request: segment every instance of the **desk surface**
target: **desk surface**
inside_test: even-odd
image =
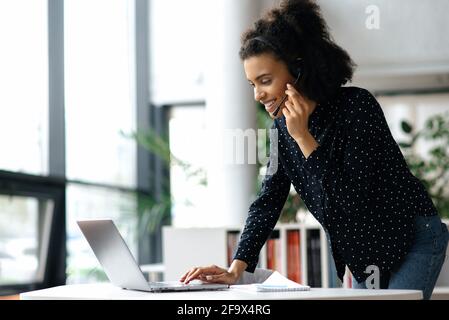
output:
[[[322,299],[336,299],[391,300],[417,300],[422,299],[422,292],[417,290],[378,290],[356,289],[328,288],[313,288],[309,291],[262,293],[249,292],[233,289],[214,291],[178,292],[154,293],[144,292],[129,290],[125,290],[107,283],[99,284],[86,284],[68,285],[21,293],[19,297],[23,300],[56,300],[61,299],[68,300],[72,299],[131,300],[236,300],[299,300]]]

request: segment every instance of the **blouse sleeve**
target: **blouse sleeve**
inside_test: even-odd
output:
[[[342,136],[337,136],[336,139],[343,139],[342,145],[345,150],[332,150],[330,145],[320,145],[313,151],[303,164],[304,169],[317,177],[328,195],[332,195],[338,203],[342,205],[343,209],[351,211],[366,205],[369,200],[366,196],[370,184],[376,174],[377,161],[382,157],[382,142],[389,130],[382,109],[376,100],[367,90],[363,90],[362,94],[354,100],[349,100],[351,107]],[[343,155],[339,163],[331,159],[332,152],[338,152]]]
[[[258,261],[260,251],[274,227],[279,217],[290,190],[291,181],[285,172],[283,166],[277,153],[270,149],[270,159],[267,168],[267,172],[272,173],[266,175],[262,183],[262,187],[255,200],[250,206],[244,229],[241,235],[237,250],[233,258],[245,261],[248,265],[246,271],[250,272],[254,272]],[[273,164],[277,164],[277,167],[273,168]]]

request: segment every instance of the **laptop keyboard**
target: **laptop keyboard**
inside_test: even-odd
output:
[[[198,281],[192,280],[189,284],[185,284],[181,282],[177,281],[163,281],[149,282],[151,286],[158,287],[168,287],[166,286],[172,287],[177,286],[175,287],[191,286],[200,285],[204,285],[204,283],[198,280]]]

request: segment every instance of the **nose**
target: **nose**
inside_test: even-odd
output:
[[[254,98],[257,102],[258,101],[262,100],[265,96],[265,92],[264,92],[259,89],[258,90],[255,86],[254,91]]]

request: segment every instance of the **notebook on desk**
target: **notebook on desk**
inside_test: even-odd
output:
[[[274,292],[297,291],[306,291],[310,290],[310,286],[302,285],[291,280],[285,277],[277,271],[274,271],[265,281],[261,283],[257,283],[240,285],[233,285],[229,288],[233,289],[249,291],[258,292]]]
[[[177,291],[210,290],[218,290],[230,287],[225,284],[219,284],[203,283],[200,281],[194,281],[188,284],[185,284],[179,281],[168,281],[148,282],[145,278],[140,268],[112,220],[108,219],[103,219],[99,220],[81,220],[77,222],[84,236],[88,242],[99,262],[102,266],[111,283],[122,288],[136,290],[154,292]]]

